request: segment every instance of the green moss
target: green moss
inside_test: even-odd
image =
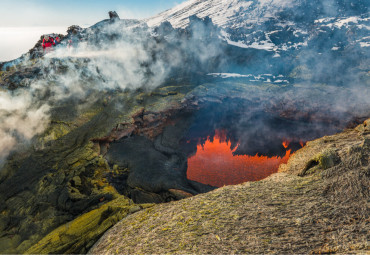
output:
[[[74,220],[55,229],[36,244],[30,248],[24,253],[33,254],[67,253],[82,253],[87,251],[98,239],[104,232],[120,220],[128,215],[132,210],[137,211],[138,206],[132,203],[132,201],[122,196],[121,196],[116,199],[103,205],[100,208],[93,210],[78,217]],[[140,207],[140,209],[150,206],[151,205],[145,205]]]
[[[325,170],[334,166],[336,162],[338,157],[336,152],[333,150],[327,150],[322,153],[318,155],[317,155],[316,159],[319,163],[319,166],[324,170]]]
[[[65,159],[66,163],[70,166],[76,165],[77,162],[79,165],[83,165],[87,162],[85,161],[90,161],[94,159],[96,159],[96,163],[95,161],[96,166],[101,167],[105,167],[107,163],[106,162],[102,157],[98,157],[98,153],[94,150],[94,145],[91,141],[84,146],[77,149],[71,154],[66,157]]]
[[[331,149],[328,149],[316,155],[310,160],[306,163],[305,167],[301,173],[298,175],[302,176],[314,173],[319,170],[325,170],[332,167],[336,164],[338,160],[338,156],[335,150]]]
[[[49,127],[44,133],[43,137],[41,139],[40,137],[40,142],[44,144],[45,143],[54,140],[58,139],[69,133],[72,129],[71,124],[69,123],[58,121],[52,121],[51,125]]]
[[[22,238],[18,235],[13,235],[15,236],[7,237],[1,237],[0,240],[0,246],[3,250],[7,250],[9,254],[10,253],[17,253],[15,249],[12,247],[15,247],[20,243],[21,239]]]
[[[176,91],[167,91],[167,87],[165,87],[160,89],[158,90],[160,91],[155,91],[151,92],[150,96],[159,96],[164,97],[177,95],[179,93]]]
[[[103,107],[101,106],[104,105],[104,100],[102,105],[93,105],[89,108],[82,112],[77,119],[76,118],[75,124],[78,125],[78,126],[83,124],[90,120],[95,116],[100,113],[103,109]]]

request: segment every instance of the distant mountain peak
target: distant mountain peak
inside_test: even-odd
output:
[[[189,22],[189,16],[196,15],[201,18],[208,16],[212,19],[215,24],[222,27],[231,25],[235,25],[236,27],[244,25],[246,22],[240,22],[241,18],[247,22],[261,22],[273,16],[277,12],[281,10],[285,7],[293,4],[293,0],[252,0],[248,1],[242,0],[232,0],[228,1],[220,0],[189,0],[173,8],[163,12],[149,19],[145,20],[149,26],[157,26],[164,21],[169,21],[175,29],[178,27],[185,28]]]
[[[305,47],[309,44],[325,43],[324,47],[329,47],[333,50],[343,49],[347,45],[354,43],[361,47],[370,47],[369,33],[370,23],[367,0],[350,1],[346,0],[269,0],[190,0],[144,21],[151,27],[159,26],[163,22],[170,22],[174,28],[184,28],[189,25],[190,17],[195,15],[200,18],[209,17],[214,24],[222,28],[222,36],[229,44],[243,48],[254,48],[277,52],[297,49]]]
[[[312,21],[319,18],[346,16],[353,16],[368,13],[368,0],[362,0],[353,1],[345,0],[340,0],[336,1],[330,0],[313,0],[309,1],[305,0],[227,0],[189,0],[144,21],[151,27],[157,26],[164,21],[168,21],[176,28],[180,27],[185,28],[189,22],[188,16],[196,15],[201,18],[208,16],[212,19],[215,24],[221,27],[242,27],[248,24],[262,23],[269,19],[278,17],[282,19],[291,18],[291,19],[308,20]]]

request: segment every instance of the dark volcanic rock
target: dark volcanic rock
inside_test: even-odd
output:
[[[128,168],[127,181],[127,186],[120,190],[122,193],[129,196],[136,202],[163,202],[178,199],[179,195],[169,191],[172,189],[179,190],[185,193],[189,193],[193,195],[203,192],[211,191],[213,187],[201,184],[195,185],[187,179],[186,175],[187,165],[187,154],[182,149],[179,143],[187,129],[189,125],[189,117],[178,115],[174,121],[175,124],[166,126],[163,128],[158,124],[153,126],[149,123],[159,123],[164,122],[163,117],[161,120],[151,117],[142,119],[148,121],[145,126],[143,121],[137,132],[142,132],[153,138],[153,129],[155,134],[153,139],[143,136],[138,135],[118,140],[109,144],[109,148],[106,155],[107,162],[112,165],[116,165],[120,168]]]
[[[108,15],[109,13],[109,18],[112,19],[120,19],[120,18],[116,11],[109,11]]]
[[[184,189],[188,192],[196,193],[195,191],[190,189],[186,183],[186,158],[181,159],[173,155],[166,155],[155,149],[152,142],[148,139],[144,137],[137,136],[137,137],[128,138],[111,144],[107,156],[108,162],[113,162],[121,166],[126,166],[131,170],[128,179],[128,185],[133,188],[138,187],[153,192],[158,192],[162,190],[167,190],[171,188]]]
[[[6,87],[9,89],[13,90],[19,87],[28,87],[34,79],[37,79],[41,74],[40,75],[41,69],[38,67],[34,67],[32,68],[22,68],[19,70],[14,71],[16,72],[9,72],[9,74],[2,76],[0,82],[0,86]]]

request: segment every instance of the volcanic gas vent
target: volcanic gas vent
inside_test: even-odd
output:
[[[251,155],[242,154],[242,155],[235,154],[240,146],[240,142],[235,143],[230,140],[227,135],[227,131],[223,130],[216,130],[212,136],[208,136],[204,139],[198,139],[196,153],[188,158],[187,179],[218,187],[226,185],[232,185],[242,183],[248,181],[255,181],[263,179],[277,171],[280,164],[286,163],[293,152],[298,147],[296,142],[291,143],[287,140],[283,140],[278,147],[282,155],[269,156],[258,153]],[[298,144],[303,147],[303,141]]]

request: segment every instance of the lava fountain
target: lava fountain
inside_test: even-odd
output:
[[[235,151],[238,149],[239,144],[234,148],[232,148],[231,144],[227,141],[225,131],[216,130],[215,135],[212,140],[209,136],[204,143],[198,142],[196,154],[189,157],[188,161],[187,178],[191,180],[218,187],[226,185],[233,185],[249,181],[255,181],[263,179],[277,171],[280,164],[287,162],[292,153],[292,149],[289,149],[289,141],[283,141],[282,145],[285,149],[285,155],[281,157],[279,156],[274,156],[270,157],[257,154],[253,156],[247,155],[235,155]],[[300,145],[305,145],[302,141]]]

